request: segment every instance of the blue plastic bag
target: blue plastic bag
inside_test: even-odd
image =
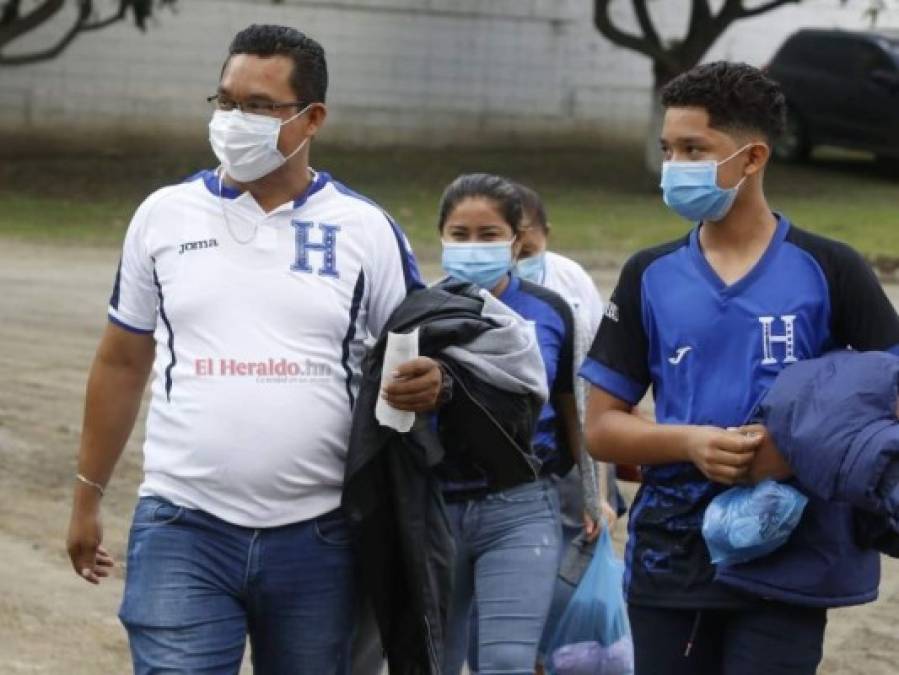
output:
[[[716,496],[710,503],[704,515],[702,533],[710,553],[711,563],[729,565],[746,562],[769,554],[784,544],[798,524],[808,500],[806,496],[791,486],[771,480],[765,480],[752,487],[734,487]]]
[[[563,614],[547,651],[546,668],[551,675],[633,675],[633,650],[622,585],[624,563],[615,556],[608,528],[604,527],[596,546],[592,561],[580,581],[568,606]]]

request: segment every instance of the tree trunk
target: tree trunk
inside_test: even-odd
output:
[[[662,88],[680,73],[675,72],[664,65],[656,62],[653,67],[654,80],[650,104],[649,127],[644,150],[644,163],[647,173],[648,184],[653,190],[658,189],[658,182],[660,177],[663,158],[659,141],[661,133],[664,113],[660,102]]]

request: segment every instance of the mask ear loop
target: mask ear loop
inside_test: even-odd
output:
[[[304,114],[314,105],[311,103],[297,113],[280,124],[279,128],[285,126]],[[284,158],[285,162],[289,160],[303,149],[309,140],[310,136],[306,136],[302,142],[298,145],[296,149],[286,156]]]
[[[716,163],[716,168],[728,162],[734,158],[747,149],[757,145],[757,143],[748,143],[736,151],[731,155],[723,160]],[[739,190],[742,185],[746,180],[749,176],[744,175],[738,183],[731,189],[735,190]]]

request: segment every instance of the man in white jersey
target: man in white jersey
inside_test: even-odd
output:
[[[378,334],[393,309],[421,283],[415,259],[402,232],[385,212],[328,176],[309,167],[309,141],[324,124],[327,71],[322,46],[293,28],[253,25],[234,37],[213,104],[209,139],[222,167],[153,193],[137,211],[129,227],[109,307],[109,321],[90,373],[68,548],[75,572],[96,584],[114,563],[101,544],[100,497],[132,428],[151,366],[155,374],[144,449],[144,477],[129,539],[127,578],[120,617],[128,632],[135,673],[179,672],[238,673],[248,633],[256,674],[346,673],[354,607],[353,563],[346,526],[339,508],[345,456],[364,340]],[[404,364],[385,395],[394,407],[417,412],[435,408],[443,379],[438,365],[427,358]]]

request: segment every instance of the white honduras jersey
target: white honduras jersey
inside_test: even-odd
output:
[[[221,187],[215,173],[206,171],[186,183],[158,190],[139,207],[129,227],[109,309],[110,321],[131,331],[153,333],[156,343],[152,398],[144,447],[144,481],[139,494],[159,496],[186,507],[201,509],[235,525],[271,528],[312,518],[339,506],[352,412],[366,337],[377,335],[395,307],[421,282],[415,259],[400,228],[378,207],[322,173],[317,174],[305,195],[266,214],[249,194]]]
[[[592,339],[598,329],[603,313],[603,302],[594,282],[584,269],[577,262],[556,253],[547,251],[545,255],[545,274],[542,285],[556,292],[568,301],[572,307],[576,316],[582,318],[586,323],[585,327]]]

